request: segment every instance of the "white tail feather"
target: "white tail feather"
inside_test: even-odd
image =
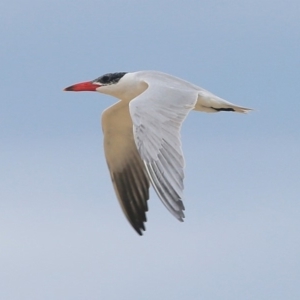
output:
[[[238,106],[223,99],[207,91],[203,90],[198,93],[198,97],[194,110],[198,111],[209,112],[231,111],[241,113],[247,113],[252,110],[252,109],[244,107]]]

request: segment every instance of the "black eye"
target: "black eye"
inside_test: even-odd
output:
[[[125,72],[118,72],[116,73],[108,73],[101,76],[94,80],[95,83],[106,85],[114,84],[118,83],[121,78],[127,73]]]
[[[105,76],[102,76],[100,80],[102,83],[106,83],[109,82],[110,78],[108,75],[103,75]]]

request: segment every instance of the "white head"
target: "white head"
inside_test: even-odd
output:
[[[94,91],[110,95],[120,99],[127,100],[131,100],[146,89],[147,85],[143,82],[137,80],[133,73],[121,72],[115,73],[108,73],[101,76],[91,81],[83,82],[75,84],[64,89],[64,91],[76,91],[74,92],[83,91]]]

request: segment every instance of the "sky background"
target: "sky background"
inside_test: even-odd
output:
[[[300,295],[300,157],[299,85],[300,69],[300,5],[298,0],[210,1],[143,1],[14,0],[0,2],[0,54],[1,58],[0,91],[0,298],[7,300],[62,300],[131,299],[135,300],[196,299],[224,300],[299,299]],[[114,103],[115,99],[96,93],[63,93],[63,88],[77,82],[93,79],[107,72],[148,70],[163,71],[188,80],[235,104],[256,109],[248,115],[228,113],[210,114],[191,112],[181,130],[186,161],[185,196],[186,220],[181,224],[166,210],[152,190],[146,231],[143,237],[137,235],[122,214],[111,184],[102,147],[102,134],[99,121],[102,110]]]

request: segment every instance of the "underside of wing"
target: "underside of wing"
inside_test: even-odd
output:
[[[158,83],[152,86],[146,81],[149,86],[147,90],[130,102],[129,107],[134,126],[134,137],[137,148],[144,162],[152,184],[158,196],[167,208],[178,220],[183,221],[184,215],[183,211],[184,207],[182,200],[183,196],[184,162],[183,154],[181,149],[180,132],[181,126],[188,113],[193,109],[197,99],[197,91],[190,89],[181,89],[168,84],[162,85]]]
[[[145,227],[144,223],[147,221],[146,214],[148,210],[147,201],[149,198],[149,181],[144,171],[144,166],[139,162],[137,157],[132,157],[127,160],[123,168],[117,171],[109,165],[109,167],[114,188],[123,211],[127,218],[130,223],[137,232],[142,236],[142,231],[145,231]]]
[[[133,136],[132,123],[129,113],[128,104],[120,102],[111,107],[104,112],[102,118],[102,124],[104,135],[104,144],[105,154],[111,177],[115,191],[123,211],[133,228],[141,235],[143,230],[145,230],[146,214],[148,209],[147,202],[149,198],[149,187],[150,185],[147,173],[143,162],[141,159],[136,147]]]

